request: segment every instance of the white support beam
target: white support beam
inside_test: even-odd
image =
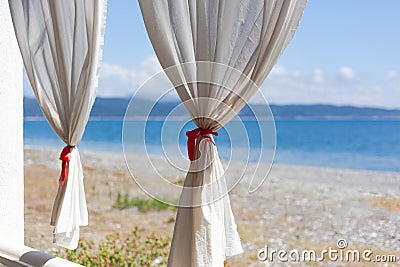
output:
[[[0,264],[2,263],[10,267],[81,267],[83,266],[48,254],[44,253],[32,248],[26,246],[22,246],[17,244],[13,244],[8,242],[6,243],[0,241]]]
[[[7,0],[0,0],[0,241],[6,241],[15,242],[20,245],[24,245],[24,197],[23,166],[23,66],[12,23]]]

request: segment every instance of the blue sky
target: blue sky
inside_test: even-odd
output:
[[[396,0],[309,0],[299,28],[294,38],[261,88],[267,99],[271,103],[283,104],[302,103],[306,104],[317,103],[327,103],[341,105],[374,106],[390,108],[400,108],[400,17],[397,13],[400,9],[400,1]],[[109,0],[102,69],[98,92],[98,96],[107,97],[129,97],[142,82],[160,69],[144,27],[138,3],[134,0]],[[25,88],[25,95],[32,95],[29,88]]]

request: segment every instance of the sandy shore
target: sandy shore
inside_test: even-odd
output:
[[[282,165],[274,165],[265,184],[255,193],[249,195],[247,183],[240,184],[233,189],[230,196],[233,209],[245,252],[239,256],[229,258],[229,266],[267,266],[257,261],[257,251],[267,245],[272,249],[283,249],[289,251],[293,249],[314,249],[318,251],[331,247],[336,248],[337,239],[346,239],[349,249],[370,249],[376,254],[396,254],[400,263],[400,173],[361,171]],[[121,210],[112,208],[118,192],[128,193],[132,196],[147,197],[130,177],[122,155],[118,154],[80,151],[84,167],[85,179],[85,187],[89,212],[89,226],[82,228],[81,235],[83,239],[98,241],[104,239],[105,235],[115,232],[129,233],[136,224],[147,232],[172,237],[174,210],[142,213],[136,208]],[[49,223],[52,205],[56,192],[60,166],[58,158],[59,150],[51,149],[25,148],[25,244],[51,253],[54,249],[51,242],[52,229]],[[184,173],[174,170],[163,161],[159,161],[156,165],[173,179],[184,179]],[[321,266],[366,266],[366,263],[352,263],[324,262],[311,264]],[[140,169],[144,156],[132,156],[139,167],[137,175],[145,176],[151,174],[145,169]],[[284,266],[279,261],[275,261],[271,266]],[[308,266],[305,262],[299,266]],[[240,167],[236,166],[238,172]]]

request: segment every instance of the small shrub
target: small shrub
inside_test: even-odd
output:
[[[142,237],[138,228],[135,228],[128,237],[123,237],[118,233],[110,235],[95,248],[93,241],[80,241],[77,250],[59,250],[57,256],[61,257],[73,262],[89,267],[132,267],[155,266],[166,266],[167,262],[168,252],[170,240],[168,238],[158,237],[153,234],[145,238]]]
[[[174,182],[172,182],[176,185],[178,185],[183,186],[184,184],[185,179],[184,178],[180,178],[182,179],[179,179]]]
[[[169,224],[171,223],[174,223],[175,222],[175,218],[174,217],[171,217],[165,222]]]
[[[119,192],[118,191],[117,197],[113,206],[115,208],[121,209],[125,209],[133,207],[137,207],[141,212],[153,211],[157,211],[171,209],[175,210],[177,208],[168,204],[167,204],[155,199],[141,198],[135,197],[130,199],[128,194],[123,195]]]

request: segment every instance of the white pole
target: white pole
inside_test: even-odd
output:
[[[22,245],[24,244],[24,198],[23,167],[23,78],[22,74],[23,66],[12,23],[7,0],[0,0],[0,242],[8,241]]]

